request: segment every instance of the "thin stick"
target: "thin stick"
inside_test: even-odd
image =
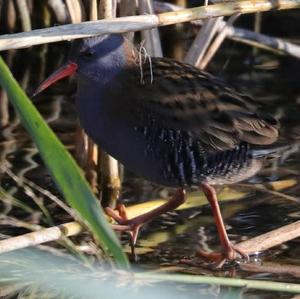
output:
[[[150,15],[125,17],[109,20],[101,20],[93,22],[86,22],[79,24],[71,24],[42,29],[21,33],[4,35],[0,36],[0,50],[5,50],[15,48],[22,48],[34,45],[60,41],[80,38],[111,33],[122,33],[130,31],[136,31],[150,29],[159,26],[163,26],[190,21],[198,19],[205,19],[210,17],[229,16],[233,14],[239,13],[243,14],[261,11],[267,11],[273,9],[291,9],[300,7],[300,0],[279,0],[275,2],[266,0],[246,0],[244,1],[236,1],[221,3],[188,9],[184,9],[179,11],[163,13],[158,15]]]
[[[271,231],[267,233],[261,235],[235,245],[238,249],[246,253],[253,253],[266,250],[272,247],[279,245],[288,241],[296,238],[300,236],[300,221],[295,222]]]
[[[51,241],[57,240],[63,237],[72,236],[79,234],[82,230],[82,226],[76,222],[70,222],[57,226],[40,230],[35,232],[28,233],[20,236],[14,237],[0,241],[0,253],[8,252],[14,250],[28,247],[37,245]]]
[[[0,170],[5,173],[19,185],[17,186],[21,186],[26,191],[27,189],[29,193],[34,193],[28,188],[31,188],[39,192],[54,202],[61,208],[65,210],[70,215],[75,218],[77,217],[73,210],[68,206],[61,200],[49,191],[39,186],[32,181],[29,180],[24,177],[22,178],[19,177],[15,174],[7,167],[0,166]]]

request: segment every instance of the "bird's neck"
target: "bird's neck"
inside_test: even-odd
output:
[[[98,87],[103,86],[112,81],[122,72],[123,72],[132,65],[136,64],[136,60],[137,54],[133,44],[128,40],[124,38],[122,46],[118,47],[106,55],[103,56],[96,62],[95,67],[89,67],[84,70],[84,65],[82,71],[78,70],[78,87],[85,86],[86,89],[90,85],[96,84]]]
[[[105,87],[101,84],[95,84],[93,81],[81,79],[78,83],[77,89],[76,102],[76,108],[81,124],[85,129],[89,136],[94,139],[95,132],[105,132],[108,123],[106,110],[104,104],[102,100],[103,94]]]

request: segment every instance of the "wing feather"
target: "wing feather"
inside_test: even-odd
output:
[[[169,129],[180,130],[188,133],[208,151],[220,151],[234,148],[243,141],[253,145],[272,144],[278,137],[279,123],[270,116],[261,114],[257,108],[254,101],[248,96],[240,93],[230,88],[217,78],[190,65],[165,58],[151,58],[151,66],[145,62],[142,69],[143,81],[141,81],[141,71],[139,67],[128,70],[123,83],[123,90],[132,85],[134,79],[135,85],[134,95],[126,96],[126,94],[121,95],[125,110],[129,107],[134,107],[126,114],[130,116],[137,114],[132,119],[134,126],[146,126],[149,118],[153,119],[163,129]]]

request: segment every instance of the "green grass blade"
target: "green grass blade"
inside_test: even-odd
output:
[[[112,254],[118,266],[129,267],[128,261],[122,249],[116,236],[110,227],[106,220],[102,209],[93,194],[80,169],[65,148],[45,122],[39,113],[15,80],[9,70],[2,58],[0,56],[0,83],[6,91],[11,102],[20,115],[24,126],[31,135],[45,163],[66,200],[82,217],[88,224],[103,248],[106,252]]]
[[[168,282],[192,284],[205,284],[236,287],[251,289],[256,289],[273,291],[284,292],[296,293],[300,293],[300,284],[271,281],[257,280],[245,279],[239,278],[217,277],[200,275],[180,274],[163,274],[147,272],[141,273],[135,273],[133,278],[140,279],[143,281],[151,280],[163,282],[162,281]]]

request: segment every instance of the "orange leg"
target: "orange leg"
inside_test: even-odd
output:
[[[154,218],[158,216],[171,210],[175,209],[182,204],[185,200],[185,191],[182,187],[176,190],[176,191],[173,197],[169,201],[162,205],[144,214],[138,216],[131,219],[128,219],[124,205],[119,205],[116,211],[110,208],[109,207],[105,208],[105,212],[119,224],[113,225],[113,229],[119,231],[128,231],[131,236],[131,243],[133,253],[134,251],[134,246],[135,246],[140,227],[145,223],[150,221]]]
[[[248,255],[236,248],[230,241],[228,237],[222,217],[215,189],[207,183],[202,183],[202,188],[211,206],[218,232],[221,245],[223,249],[223,253],[209,253],[201,251],[198,252],[200,256],[203,256],[209,259],[213,260],[217,263],[217,267],[221,267],[226,260],[235,260],[240,256],[247,259],[249,258]]]

